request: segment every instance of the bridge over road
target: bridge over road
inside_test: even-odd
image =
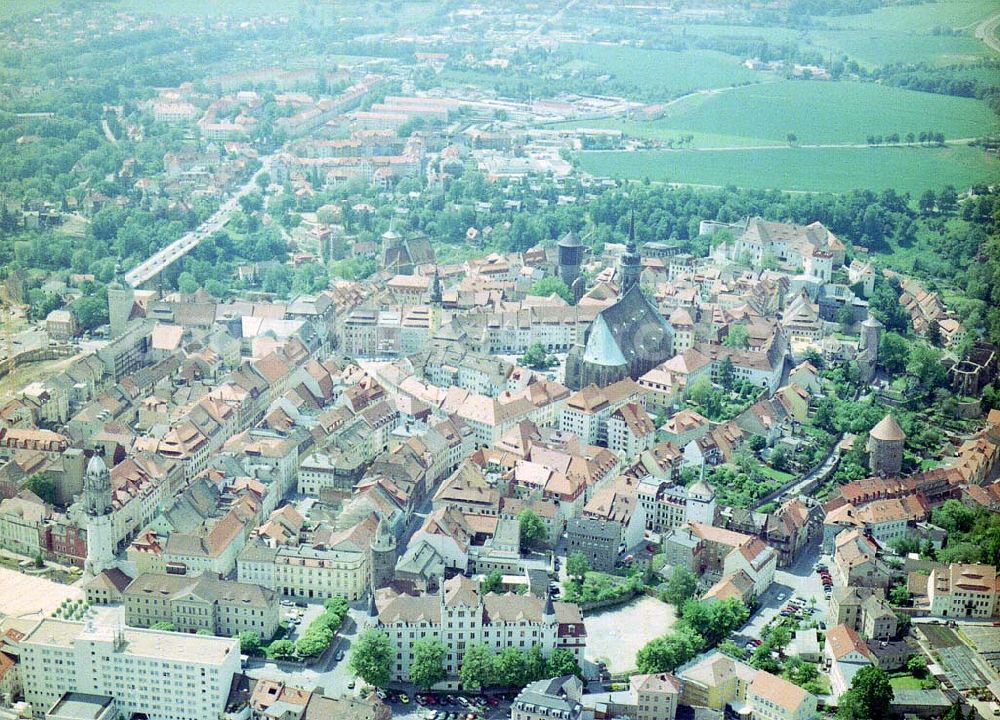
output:
[[[157,252],[125,274],[124,279],[131,288],[137,288],[153,279],[166,268],[198,246],[203,240],[224,227],[237,207],[241,198],[254,190],[258,176],[270,170],[271,156],[263,157],[261,168],[229,198],[222,203],[218,210],[197,228],[187,233]]]

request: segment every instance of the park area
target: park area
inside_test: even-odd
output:
[[[585,625],[587,632],[587,660],[594,662],[601,660],[607,663],[610,673],[620,673],[635,669],[636,653],[652,638],[664,635],[672,628],[677,619],[673,607],[650,596],[641,596],[633,602],[585,617]]]

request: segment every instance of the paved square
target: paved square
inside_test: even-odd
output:
[[[608,609],[585,617],[585,626],[587,630],[587,645],[586,658],[591,661],[604,660],[612,673],[634,670],[636,653],[649,641],[666,633],[677,620],[673,607],[652,597],[642,596],[628,604]]]

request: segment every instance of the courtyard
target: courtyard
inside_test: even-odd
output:
[[[634,669],[636,653],[651,639],[663,635],[671,629],[677,619],[673,608],[653,597],[642,596],[630,603],[586,616],[584,621],[587,632],[587,642],[586,659],[592,662],[603,660],[611,673],[619,673]]]

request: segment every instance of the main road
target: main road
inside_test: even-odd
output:
[[[265,156],[261,162],[261,168],[229,198],[223,202],[219,209],[197,228],[187,233],[157,252],[125,274],[124,279],[129,286],[136,288],[147,282],[200,244],[203,240],[224,227],[237,207],[241,198],[251,192],[256,186],[257,178],[270,169],[271,156]]]

